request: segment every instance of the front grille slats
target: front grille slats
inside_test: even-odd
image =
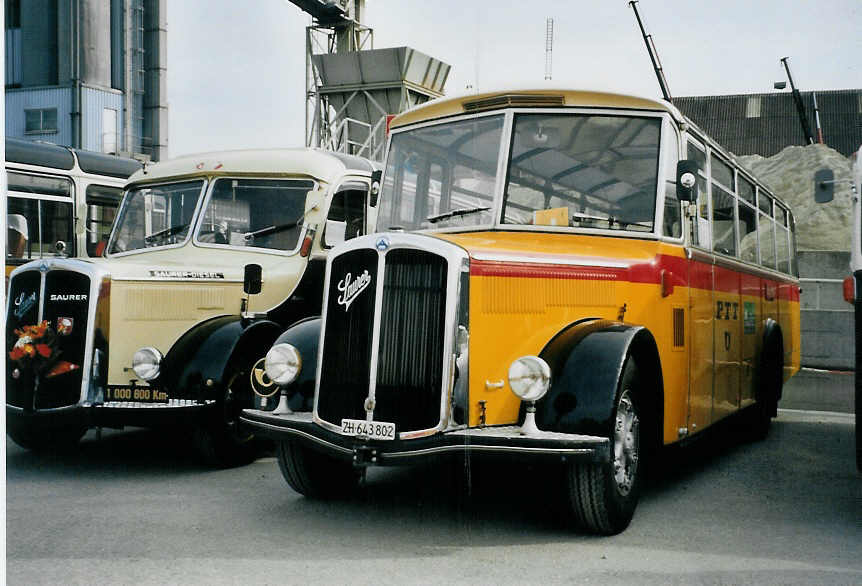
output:
[[[446,264],[444,259],[432,254],[413,250],[401,249],[390,252],[387,256],[381,319],[377,377],[375,419],[396,422],[400,431],[427,429],[437,425],[440,415],[440,398],[442,383]]]

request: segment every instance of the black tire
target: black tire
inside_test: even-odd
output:
[[[34,452],[61,451],[68,451],[75,448],[88,429],[83,426],[74,426],[55,428],[37,428],[10,418],[7,422],[7,434],[20,447]]]
[[[245,465],[255,460],[262,450],[262,442],[256,438],[250,429],[240,423],[239,416],[243,408],[253,407],[253,403],[250,376],[252,360],[243,360],[240,366],[234,367],[227,381],[223,395],[217,405],[216,412],[196,428],[194,439],[197,450],[209,465],[220,468],[227,468]]]
[[[781,394],[783,383],[783,351],[780,342],[772,341],[764,349],[757,378],[756,403],[751,412],[751,437],[756,441],[764,440],[768,435],[771,425],[772,418],[776,416],[778,399]]]
[[[566,491],[567,507],[579,527],[595,534],[612,535],[619,533],[628,526],[633,516],[640,494],[644,473],[640,464],[643,436],[641,429],[638,383],[638,370],[633,358],[629,357],[625,364],[616,395],[612,422],[613,428],[609,431],[610,447],[610,460],[605,463],[569,463],[566,469]]]
[[[293,490],[309,498],[326,499],[346,498],[355,492],[362,474],[361,469],[354,468],[351,463],[339,460],[314,450],[294,440],[286,440],[278,443],[277,458],[282,475]]]

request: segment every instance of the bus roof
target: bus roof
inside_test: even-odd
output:
[[[394,128],[426,120],[441,118],[462,114],[509,107],[581,107],[642,109],[668,112],[681,122],[687,121],[677,108],[665,101],[656,99],[617,93],[583,90],[541,88],[529,88],[525,89],[511,89],[491,91],[477,94],[473,93],[450,97],[438,98],[411,109],[395,117],[389,127]]]
[[[130,179],[129,183],[158,180],[176,177],[241,174],[294,175],[308,176],[328,182],[334,181],[345,172],[350,171],[369,174],[379,168],[378,164],[361,157],[314,148],[284,148],[282,149],[259,149],[237,150],[193,154],[146,165],[144,169],[135,173]]]
[[[15,138],[5,137],[5,158],[7,162],[48,167],[55,169],[68,171],[73,169],[76,157],[81,170],[87,173],[110,176],[125,179],[141,167],[141,163],[133,159],[67,147],[45,142],[38,142]]]

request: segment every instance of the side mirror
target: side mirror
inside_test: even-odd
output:
[[[330,248],[340,243],[344,242],[345,238],[347,225],[346,222],[332,219],[326,219],[323,237],[323,243],[325,247]]]
[[[371,185],[369,199],[369,204],[372,208],[377,206],[379,194],[381,189],[382,170],[376,170],[372,172],[371,181]]]
[[[695,161],[686,159],[678,161],[676,172],[676,191],[677,197],[680,201],[691,202],[697,200],[697,178],[698,166]]]
[[[816,203],[827,203],[832,201],[834,197],[834,173],[832,169],[824,168],[815,172],[814,179],[814,195]]]
[[[244,266],[244,280],[243,289],[246,294],[251,295],[260,293],[262,288],[262,269],[261,265],[255,264],[249,264]]]

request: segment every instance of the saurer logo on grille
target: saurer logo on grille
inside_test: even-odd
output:
[[[15,317],[19,319],[26,314],[28,310],[34,306],[36,302],[36,296],[34,291],[28,295],[23,292],[15,299],[14,304],[15,307],[14,312]]]
[[[338,296],[337,303],[344,306],[346,312],[349,308],[350,304],[358,297],[371,282],[371,277],[368,271],[366,270],[354,280],[352,273],[347,273],[342,280],[338,281],[337,288],[342,294]]]
[[[88,296],[85,294],[50,294],[50,301],[87,301]]]

